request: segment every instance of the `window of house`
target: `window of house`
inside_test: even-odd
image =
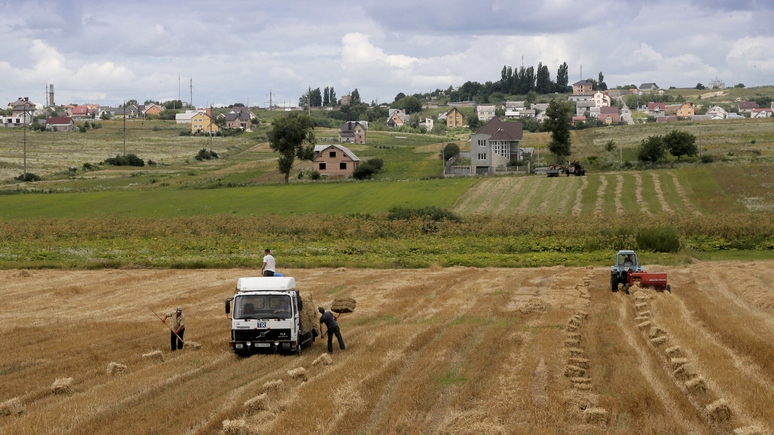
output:
[[[485,147],[486,145],[486,140],[478,140],[478,146],[481,147]]]
[[[340,162],[339,167],[340,170],[346,170],[347,168],[347,163],[345,162]]]
[[[329,157],[332,158],[336,158],[336,153],[335,151],[331,151],[329,154]]]
[[[479,153],[478,155],[478,159],[481,160],[486,160],[487,158],[487,154],[485,153]]]
[[[326,162],[320,162],[319,165],[319,170],[323,171],[327,169],[326,166]]]

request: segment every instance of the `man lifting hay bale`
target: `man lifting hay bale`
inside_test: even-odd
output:
[[[332,354],[333,350],[332,341],[334,333],[335,334],[341,350],[345,351],[345,346],[337,321],[338,317],[342,314],[334,315],[331,311],[327,311],[321,306],[317,310],[321,313],[320,322],[320,329],[322,329],[322,325],[325,324],[327,329],[323,336],[328,335],[328,353]]]

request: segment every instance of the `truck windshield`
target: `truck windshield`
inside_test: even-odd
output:
[[[245,295],[235,297],[234,316],[232,317],[240,319],[263,319],[278,318],[285,319],[291,317],[291,304],[290,297],[286,295]]]

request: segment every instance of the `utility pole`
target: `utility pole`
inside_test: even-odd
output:
[[[181,87],[180,76],[178,76],[178,95],[178,101],[181,102],[181,107],[182,109],[181,92]]]
[[[312,117],[311,116],[311,99],[312,95],[311,92],[311,88],[309,85],[308,92],[308,102],[307,100],[308,106],[308,116]]]
[[[194,108],[192,101],[193,86],[192,83],[192,76],[190,79],[190,104],[191,108]]]
[[[123,106],[124,113],[123,120],[123,155],[125,158],[126,154],[126,121],[127,113],[126,102],[124,99]]]
[[[270,96],[269,105],[269,111],[272,111],[273,109],[272,92],[270,88],[269,98]]]
[[[26,156],[26,131],[27,111],[27,107],[26,102],[27,98],[25,98],[23,109],[23,178],[26,182],[27,169]]]
[[[209,123],[209,128],[210,132],[209,133],[209,137],[210,148],[209,150],[211,154],[212,152],[212,129],[213,119],[212,114],[213,114],[212,110],[212,106],[210,106]]]

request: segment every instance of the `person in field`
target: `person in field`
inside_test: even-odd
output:
[[[185,316],[182,311],[182,307],[177,307],[176,311],[172,313],[166,313],[161,321],[165,324],[168,318],[172,319],[170,327],[171,331],[170,335],[171,351],[175,351],[178,349],[182,349],[184,344],[183,338],[185,330]]]
[[[320,322],[320,329],[322,329],[322,325],[325,324],[327,329],[326,333],[328,336],[328,353],[333,354],[333,335],[335,334],[337,340],[342,351],[346,350],[344,342],[340,332],[340,329],[336,321],[341,314],[335,315],[330,311],[326,311],[321,305],[317,310],[321,313]]]
[[[275,259],[272,255],[270,249],[265,249],[265,255],[263,259],[263,263],[261,271],[261,275],[265,277],[271,277],[275,275]]]

